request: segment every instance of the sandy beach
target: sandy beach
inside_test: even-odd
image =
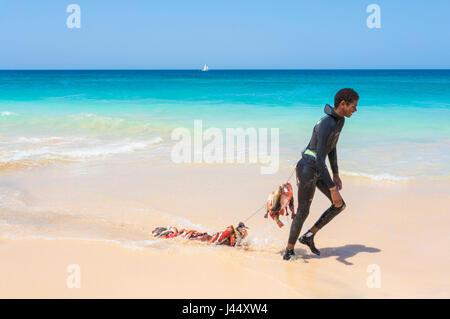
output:
[[[359,177],[343,176],[344,188],[342,192],[348,208],[317,235],[316,244],[323,254],[318,258],[300,245],[296,246],[297,260],[286,262],[281,259],[288,235],[290,220],[282,218],[286,225],[280,230],[271,219],[264,219],[262,210],[247,221],[249,236],[246,246],[239,248],[212,246],[180,239],[154,239],[150,232],[155,226],[174,225],[209,231],[218,231],[247,218],[261,205],[272,188],[290,176],[290,169],[284,168],[276,175],[260,175],[257,165],[178,165],[170,163],[137,161],[132,162],[112,161],[107,164],[59,165],[37,169],[3,173],[2,192],[10,191],[10,205],[0,209],[3,220],[8,220],[9,235],[0,237],[0,298],[106,298],[113,297],[138,298],[446,298],[450,296],[450,278],[446,272],[450,265],[448,228],[450,221],[447,211],[450,205],[444,184],[419,181],[396,182],[376,181]],[[311,225],[329,205],[325,197],[318,191],[302,233]],[[79,265],[81,272],[81,288],[68,288],[66,282],[69,275],[67,267],[73,264]],[[374,287],[369,278],[377,268],[380,287]],[[26,231],[20,226],[25,219],[29,224]]]

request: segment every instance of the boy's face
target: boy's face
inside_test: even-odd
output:
[[[345,117],[349,118],[351,117],[353,113],[357,111],[357,106],[358,100],[348,103],[344,101],[341,101],[339,108],[342,108],[342,113]]]

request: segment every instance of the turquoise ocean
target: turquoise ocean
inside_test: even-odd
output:
[[[294,166],[311,136],[313,126],[323,115],[324,104],[333,104],[334,95],[340,88],[353,87],[360,95],[358,110],[345,124],[338,146],[338,160],[342,174],[361,176],[372,180],[394,182],[416,179],[449,179],[450,172],[450,70],[213,70],[206,72],[195,70],[120,70],[108,71],[90,70],[86,71],[0,71],[0,168],[33,169],[40,166],[57,165],[61,162],[99,161],[137,155],[150,161],[156,156],[170,158],[170,150],[176,141],[171,141],[171,132],[178,127],[193,128],[194,120],[203,120],[203,128],[280,128],[280,166],[285,167]]]

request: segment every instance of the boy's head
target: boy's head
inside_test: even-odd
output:
[[[359,99],[358,93],[354,90],[350,88],[345,88],[338,91],[335,96],[334,103],[335,111],[339,114],[346,117],[351,117],[353,113],[357,111],[356,107]]]

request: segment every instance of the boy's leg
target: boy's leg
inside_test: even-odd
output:
[[[346,206],[344,200],[343,203],[341,207],[337,207],[332,204],[328,209],[323,213],[314,225],[311,230],[314,234],[315,233],[322,228],[327,224],[336,216],[345,209]],[[322,193],[326,196],[328,197],[331,202],[332,203],[331,193],[330,191],[320,179],[317,182],[317,186]]]
[[[320,251],[315,247],[314,238],[315,234],[324,226],[329,222],[338,214],[345,209],[345,202],[343,205],[338,208],[332,204],[332,206],[327,209],[321,216],[311,229],[304,234],[304,235],[300,237],[299,241],[303,244],[307,245],[315,255],[320,255]],[[330,191],[323,182],[320,178],[317,182],[317,186],[322,193],[324,193],[330,200],[332,203],[331,193]]]
[[[297,177],[299,181],[298,190],[298,206],[296,215],[291,225],[290,232],[287,249],[293,249],[301,231],[301,229],[309,213],[310,208],[315,191],[317,178],[317,174],[312,168],[303,165],[299,165],[296,169]]]

